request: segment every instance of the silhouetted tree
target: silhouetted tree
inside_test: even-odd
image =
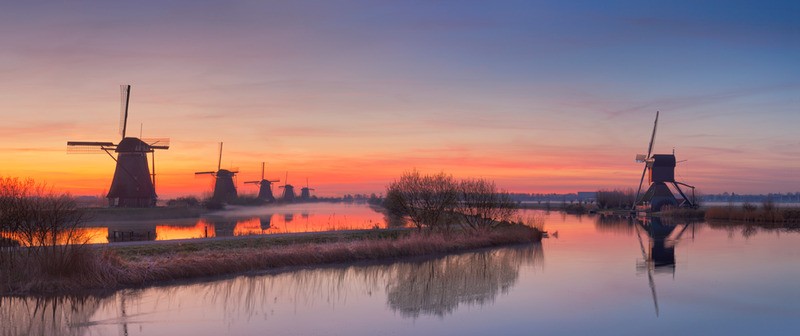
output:
[[[499,191],[493,182],[483,179],[464,179],[459,184],[459,199],[457,210],[463,217],[461,224],[466,228],[477,230],[485,230],[490,229],[496,226],[501,222],[510,220],[517,210],[511,197],[507,192]]]
[[[452,176],[441,173],[433,175],[422,175],[416,170],[403,174],[400,179],[393,182],[387,187],[387,199],[390,212],[407,215],[413,224],[419,229],[423,227],[435,228],[448,226],[443,219],[452,214],[458,203],[458,191],[457,184]]]

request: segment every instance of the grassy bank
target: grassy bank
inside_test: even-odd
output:
[[[276,239],[265,237],[249,239],[149,245],[142,246],[94,248],[85,246],[77,252],[68,273],[52,274],[45,269],[34,267],[25,268],[25,274],[4,275],[0,281],[6,294],[18,295],[33,294],[58,294],[141,286],[166,281],[223,275],[258,270],[266,270],[283,267],[327,264],[379,259],[389,259],[456,252],[472,249],[520,243],[541,241],[541,231],[520,225],[512,225],[481,234],[465,232],[437,233],[410,231],[374,231],[336,235],[301,235]]]

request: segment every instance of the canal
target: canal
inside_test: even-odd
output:
[[[525,215],[542,217],[551,236],[539,244],[514,246],[423,258],[281,270],[123,290],[94,296],[45,298],[1,298],[2,335],[52,334],[78,335],[218,335],[223,334],[246,335],[528,335],[618,335],[651,334],[800,335],[800,232],[784,229],[764,229],[750,226],[627,219],[595,215],[585,216],[528,210]],[[383,228],[387,226],[380,215],[366,221]],[[335,210],[340,214],[370,210],[363,204],[360,209]]]

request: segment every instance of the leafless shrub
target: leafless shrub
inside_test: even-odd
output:
[[[451,176],[443,173],[432,175],[422,175],[416,170],[402,174],[400,179],[390,184],[387,188],[387,193],[383,204],[391,214],[407,216],[418,229],[425,227],[433,229],[449,230],[456,224],[474,231],[485,231],[491,229],[504,222],[508,222],[517,211],[511,197],[507,192],[499,190],[493,182],[483,179],[466,179],[458,181]]]
[[[519,223],[525,226],[536,229],[537,231],[544,232],[545,216],[540,214],[533,214],[526,216],[518,216],[515,220],[516,223]]]
[[[407,216],[418,229],[425,227],[436,228],[446,227],[448,223],[444,221],[448,214],[452,214],[457,206],[458,197],[457,184],[452,176],[441,173],[433,175],[422,175],[415,170],[403,174],[400,179],[393,182],[387,187],[387,200],[389,200],[390,212],[401,213]]]
[[[499,191],[493,182],[483,179],[465,179],[460,182],[458,190],[459,199],[456,211],[464,217],[461,221],[463,227],[475,230],[487,230],[495,227],[502,222],[509,221],[516,212],[515,204],[508,193],[503,191]]]
[[[599,208],[604,209],[626,209],[632,207],[635,201],[635,194],[633,189],[621,190],[616,189],[614,190],[598,190],[596,196],[596,202]]]
[[[0,181],[0,233],[5,237],[0,260],[0,271],[3,275],[2,280],[7,286],[23,279],[30,281],[36,278],[67,276],[87,271],[90,266],[86,261],[92,258],[85,245],[88,240],[77,228],[84,220],[86,212],[77,207],[73,198],[65,194],[55,194],[43,184],[38,184],[29,179],[3,178]]]

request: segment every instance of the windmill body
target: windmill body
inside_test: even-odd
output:
[[[221,168],[222,153],[223,143],[220,141],[219,152],[218,170],[214,171],[196,172],[195,175],[211,175],[215,178],[214,189],[212,197],[212,201],[221,202],[228,202],[237,198],[238,196],[234,181],[234,177],[239,171],[235,169],[231,170]]]
[[[169,139],[142,139],[134,137],[126,137],[126,131],[130,91],[130,85],[121,85],[122,100],[120,124],[120,133],[122,138],[118,144],[110,142],[67,141],[68,153],[106,153],[117,162],[111,185],[106,196],[111,207],[151,207],[156,205],[157,197],[155,189],[155,160],[151,171],[147,156],[148,152],[154,155],[155,150],[169,149]],[[116,152],[116,158],[111,152]]]
[[[268,180],[264,178],[264,172],[265,162],[262,162],[262,167],[261,180],[257,181],[247,181],[243,183],[248,184],[255,184],[259,185],[259,192],[257,198],[269,202],[274,202],[275,198],[272,191],[271,185],[275,182],[279,182],[279,180]]]
[[[305,201],[307,201],[311,199],[311,196],[310,191],[311,191],[315,190],[313,188],[309,188],[308,182],[308,178],[307,180],[307,184],[305,187],[301,188],[301,193],[300,198]]]
[[[233,180],[235,173],[229,170],[225,169],[221,169],[216,172],[216,177],[214,191],[212,198],[219,201],[229,201],[234,199],[238,196],[236,188]]]
[[[284,185],[278,187],[283,189],[282,197],[282,201],[287,202],[292,202],[295,200],[296,196],[294,190],[294,186],[289,184],[288,183],[288,172],[287,170],[286,175],[284,181]]]
[[[275,201],[271,187],[272,182],[268,180],[264,180],[262,179],[259,183],[260,187],[259,188],[258,198],[261,199],[272,202]]]
[[[311,188],[310,190],[308,187],[305,187],[301,188],[301,199],[305,200],[309,200],[311,198],[310,193]]]
[[[283,191],[283,195],[282,197],[284,201],[294,201],[295,197],[294,187],[291,185],[287,184],[283,186],[280,186],[284,189]]]
[[[690,207],[695,207],[695,202],[687,197],[679,185],[683,185],[690,188],[694,191],[694,187],[684,183],[675,180],[675,170],[677,162],[676,158],[674,154],[652,154],[653,147],[656,133],[658,118],[658,112],[657,112],[653,130],[647,155],[637,155],[636,161],[645,163],[644,169],[637,193],[635,206],[643,206],[645,210],[658,212],[667,206],[677,207],[681,206]],[[643,181],[646,174],[650,184],[646,192],[640,196]],[[668,185],[672,185],[682,198],[681,201],[676,197]]]
[[[133,138],[129,137],[122,140],[116,148],[117,160],[114,176],[107,197],[111,206],[126,207],[147,207],[154,206],[157,198],[154,186],[151,179],[147,157],[147,153],[152,152],[151,147],[138,138]]]

